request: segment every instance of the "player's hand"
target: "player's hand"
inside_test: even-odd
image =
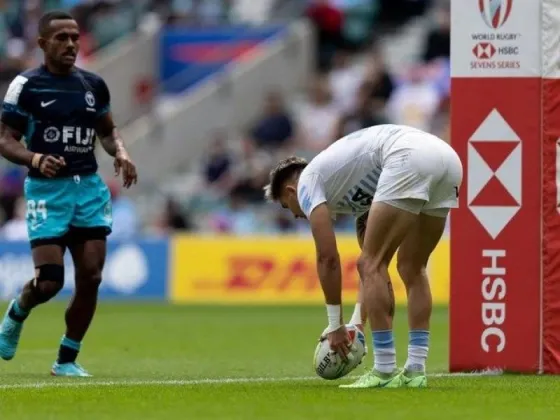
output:
[[[340,328],[327,334],[327,338],[329,342],[331,348],[334,352],[338,353],[343,360],[346,361],[350,352],[352,343],[351,342],[350,337],[346,328],[343,324]]]
[[[114,159],[115,176],[119,176],[122,171],[123,185],[125,188],[129,188],[133,183],[136,184],[137,182],[137,175],[136,168],[134,164],[125,150],[121,150],[116,153],[115,160]]]
[[[63,157],[60,157],[52,155],[42,155],[39,165],[39,171],[45,176],[49,178],[55,177],[60,169],[66,166],[66,163]]]

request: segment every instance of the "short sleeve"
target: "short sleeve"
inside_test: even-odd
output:
[[[30,115],[29,114],[25,107],[25,97],[28,95],[27,90],[27,86],[28,78],[21,75],[18,75],[10,84],[2,104],[2,112],[1,121],[11,128],[18,131],[23,135],[27,130]]]
[[[298,200],[301,208],[307,218],[309,219],[312,212],[319,205],[326,202],[326,198],[323,181],[319,174],[313,174],[315,173],[308,174],[302,173],[298,182]]]
[[[97,97],[99,102],[97,114],[97,118],[102,116],[110,111],[110,93],[105,81],[100,77],[97,86]]]

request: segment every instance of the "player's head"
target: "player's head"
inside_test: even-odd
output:
[[[53,11],[45,14],[40,18],[38,28],[39,35],[38,42],[39,46],[43,50],[45,59],[45,64],[57,70],[65,71],[71,69],[74,65],[79,49],[79,39],[80,35],[78,25],[74,18],[68,13],[61,11]]]
[[[306,218],[299,204],[297,197],[297,188],[299,177],[301,173],[307,165],[307,160],[297,157],[290,157],[279,162],[277,166],[270,172],[269,184],[264,188],[265,192],[265,197],[268,201],[275,202],[279,202],[283,208],[287,208],[293,213],[296,218]]]

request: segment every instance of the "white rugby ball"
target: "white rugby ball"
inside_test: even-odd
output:
[[[365,344],[365,334],[353,325],[346,325],[352,344],[352,348],[347,361],[343,361],[339,355],[331,350],[329,343],[326,336],[322,335],[320,341],[317,345],[314,355],[314,368],[317,375],[324,379],[331,380],[342,378],[348,374],[361,364],[363,358],[367,352],[367,348]]]

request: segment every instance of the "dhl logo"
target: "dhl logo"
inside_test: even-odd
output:
[[[227,302],[250,303],[321,303],[324,298],[316,270],[315,249],[313,242],[304,238],[269,238],[264,239],[244,238],[201,238],[186,236],[177,239],[173,247],[174,262],[172,266],[171,296],[177,302]],[[350,236],[337,239],[341,261],[342,282],[344,301],[350,303],[355,299],[359,286],[359,276],[356,265],[360,250],[355,239]],[[447,301],[448,287],[448,246],[443,253],[444,263],[435,262],[440,272],[432,270],[432,281],[437,280],[439,289],[434,290],[434,301]],[[399,278],[395,262],[390,267],[396,301],[403,303],[406,299],[406,291]]]

